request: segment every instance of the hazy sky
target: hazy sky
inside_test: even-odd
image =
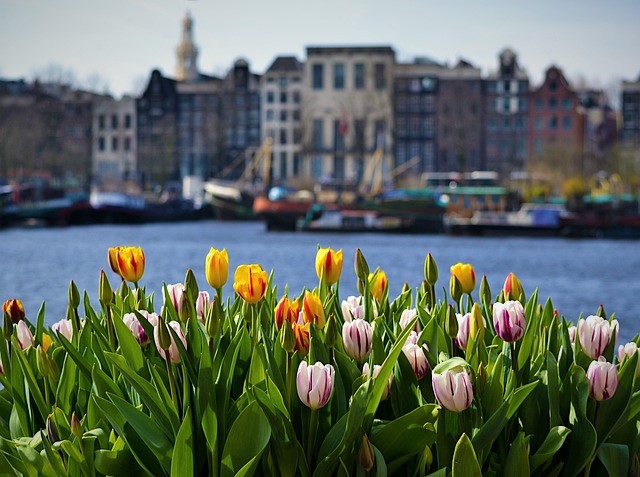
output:
[[[116,95],[135,91],[148,77],[153,68],[159,68],[165,75],[173,75],[176,63],[175,50],[181,35],[181,21],[188,10],[194,18],[194,37],[200,52],[198,63],[201,73],[223,74],[239,56],[248,59],[254,72],[263,73],[277,54],[293,54],[304,60],[306,46],[381,44],[394,46],[399,61],[408,61],[419,55],[452,64],[462,57],[481,67],[484,74],[496,68],[498,52],[508,45],[515,51],[534,84],[539,83],[546,68],[555,62],[573,80],[583,77],[592,85],[607,87],[621,79],[636,79],[640,73],[640,0],[448,0],[141,0],[0,0],[0,77],[32,79],[35,73],[55,64],[74,72],[78,82],[87,84],[97,77]]]

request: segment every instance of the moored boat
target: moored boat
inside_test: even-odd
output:
[[[283,187],[277,186],[271,188],[267,195],[262,194],[255,197],[253,206],[253,210],[256,216],[265,222],[267,230],[284,230],[292,231],[296,229],[297,221],[305,216],[310,208],[314,203],[314,197],[312,192],[304,190],[300,191]]]
[[[303,231],[326,232],[407,232],[412,230],[413,220],[409,218],[403,218],[395,216],[385,216],[371,210],[354,209],[342,208],[336,205],[314,204],[303,219],[297,221],[297,230]]]

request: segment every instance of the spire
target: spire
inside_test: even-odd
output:
[[[197,62],[198,49],[194,46],[192,29],[193,25],[193,21],[188,11],[183,20],[183,28],[181,40],[176,50],[177,59],[176,74],[177,81],[189,81],[194,80],[198,77]]]

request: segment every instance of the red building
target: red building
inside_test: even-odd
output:
[[[530,158],[543,155],[554,154],[562,154],[568,160],[580,158],[583,152],[584,136],[584,118],[580,111],[580,104],[578,96],[572,88],[560,69],[554,65],[547,69],[543,84],[530,92],[529,126],[529,140],[528,149]]]

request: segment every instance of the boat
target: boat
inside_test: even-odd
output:
[[[296,230],[298,220],[304,217],[315,202],[313,193],[306,190],[300,190],[279,186],[273,186],[269,190],[267,195],[262,194],[255,197],[253,207],[254,214],[265,223],[267,230],[292,231]]]
[[[315,203],[308,211],[305,217],[297,222],[297,231],[325,232],[404,232],[411,231],[413,224],[413,219],[381,215],[377,211],[368,210],[343,208],[337,205],[326,205]]]
[[[561,226],[561,218],[566,212],[565,206],[561,205],[541,203],[524,203],[518,211],[487,211],[475,210],[470,217],[453,214],[445,214],[444,223],[445,230],[448,234],[457,235],[508,235],[531,236],[556,236],[560,234]]]
[[[569,211],[560,219],[561,234],[566,237],[577,238],[599,238],[636,239],[640,238],[640,196],[629,194],[604,194],[602,195],[588,195],[584,197],[577,203],[572,205]]]

